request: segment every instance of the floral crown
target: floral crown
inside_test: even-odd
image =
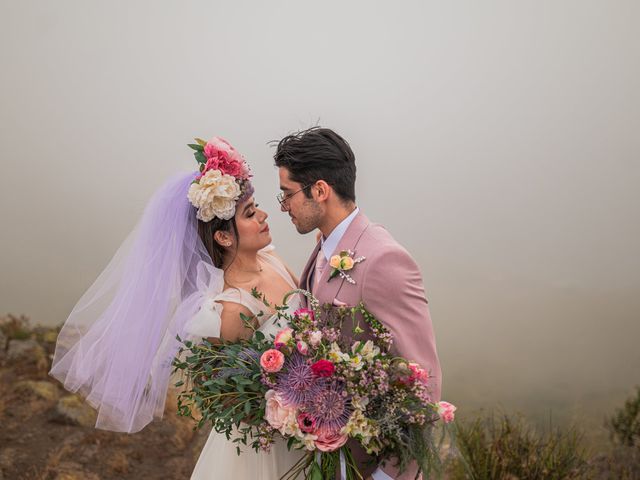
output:
[[[188,198],[192,205],[198,209],[196,217],[206,223],[216,217],[227,221],[235,215],[236,203],[247,198],[254,192],[250,180],[252,175],[248,166],[241,154],[225,140],[219,137],[214,137],[207,142],[198,138],[194,140],[198,143],[187,145],[194,150],[194,155],[199,165],[199,173],[190,186],[188,192]]]

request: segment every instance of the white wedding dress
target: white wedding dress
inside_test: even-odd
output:
[[[236,449],[237,444],[227,439],[224,434],[220,434],[212,430],[191,476],[191,480],[237,479],[278,480],[305,454],[298,450],[289,451],[284,440],[279,438],[268,453],[261,451],[257,452],[248,446],[241,445],[242,454],[238,455]],[[265,305],[254,297],[248,292],[241,289],[230,288],[217,295],[213,300],[233,302],[241,304],[255,314],[266,309]],[[259,252],[261,260],[269,263],[291,286],[292,290],[298,288],[283,264],[274,256],[269,253],[274,249],[270,246]],[[275,334],[287,325],[279,323],[276,315],[272,315],[261,324],[258,330],[264,333],[267,338]],[[300,307],[301,303],[298,295],[292,295],[288,302],[288,308],[292,311]],[[203,332],[202,323],[207,318],[200,315],[198,321],[201,325],[193,328],[199,332]]]

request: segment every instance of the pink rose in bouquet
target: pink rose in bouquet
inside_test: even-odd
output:
[[[302,432],[307,433],[314,433],[316,429],[316,420],[312,417],[306,413],[300,413],[297,418],[298,424]]]
[[[273,390],[268,390],[265,394],[266,404],[264,417],[270,426],[278,430],[283,433],[287,423],[291,419],[291,415],[295,415],[296,409],[288,406],[286,404],[277,392]]]
[[[444,423],[449,423],[453,421],[455,416],[454,413],[456,410],[455,406],[445,401],[441,401],[438,403],[438,407],[437,411]]]
[[[341,447],[346,443],[348,439],[348,435],[340,433],[339,431],[323,430],[317,432],[318,437],[315,441],[315,445],[318,450],[325,452],[330,452],[335,450]]]
[[[305,317],[312,321],[314,320],[314,311],[306,308],[299,308],[301,309],[297,309],[294,313],[294,317],[295,316],[299,318],[304,319]]]
[[[260,358],[260,365],[266,372],[273,373],[280,371],[282,369],[285,359],[284,354],[278,350],[274,349],[269,349],[262,354]]]
[[[317,347],[320,343],[322,339],[323,333],[322,335],[322,331],[318,330],[314,330],[316,331],[312,331],[309,335],[309,342],[313,347]]]
[[[275,348],[280,348],[284,346],[291,340],[293,331],[291,328],[287,327],[276,334],[274,341]]]
[[[299,341],[298,341],[296,345],[298,352],[302,354],[303,355],[307,355],[309,350],[308,345],[307,343],[301,340]]]
[[[408,366],[411,371],[411,374],[409,378],[410,382],[419,381],[423,383],[427,383],[429,376],[428,372],[420,367],[418,363],[409,363]]]
[[[277,316],[287,321],[288,327],[279,331],[273,340],[257,334],[239,349],[222,346],[220,352],[229,358],[218,362],[234,372],[247,372],[242,381],[233,377],[218,393],[238,400],[221,414],[214,398],[208,411],[225,420],[236,414],[232,408],[243,402],[245,411],[252,412],[248,420],[254,433],[252,447],[266,449],[281,435],[293,447],[307,449],[307,461],[292,467],[293,476],[302,473],[304,478],[330,478],[335,472],[335,463],[321,461],[329,456],[343,458],[350,478],[358,478],[359,473],[351,449],[351,439],[367,452],[418,464],[424,472],[439,462],[436,442],[423,440],[433,438],[436,421],[448,424],[454,420],[456,407],[448,402],[432,402],[428,369],[407,359],[391,354],[392,338],[390,332],[361,304],[349,309],[310,302],[313,310],[300,309],[293,314],[281,310]],[[355,311],[359,312],[373,334],[373,338],[340,338],[341,321],[352,316]],[[425,447],[413,450],[405,447],[412,442]],[[203,358],[210,359],[210,344],[203,351]],[[316,466],[312,475],[304,470],[310,463]],[[204,385],[194,395],[209,394]],[[250,441],[248,430],[242,430],[243,439]],[[360,335],[363,330],[353,328],[354,336]],[[244,387],[247,381],[253,382],[251,390]],[[195,375],[201,375],[202,368],[197,368]],[[235,428],[229,425],[226,434]]]
[[[314,374],[318,377],[328,377],[332,376],[335,371],[335,367],[333,363],[329,360],[321,359],[312,364],[311,368]]]

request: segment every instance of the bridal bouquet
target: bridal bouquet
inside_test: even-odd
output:
[[[210,421],[215,430],[237,444],[238,454],[242,445],[267,451],[279,435],[286,440],[289,447],[309,451],[283,478],[292,479],[303,473],[305,478],[320,479],[333,478],[340,465],[348,480],[361,478],[346,440],[354,439],[371,455],[381,458],[394,458],[402,471],[414,460],[423,472],[428,472],[438,464],[438,448],[434,439],[434,426],[440,418],[446,423],[453,420],[455,407],[447,402],[434,403],[430,400],[428,371],[421,366],[389,353],[393,339],[387,329],[361,304],[354,307],[321,306],[308,292],[296,290],[309,298],[311,308],[288,313],[285,307],[276,307],[283,328],[269,339],[257,330],[251,339],[233,343],[184,342],[183,353],[173,363],[187,377],[176,385],[184,387],[178,398],[179,414],[192,417],[199,410],[199,427]],[[353,319],[354,330],[348,335],[341,335],[342,324],[347,317]],[[358,319],[369,325],[369,339],[362,338],[365,331]]]

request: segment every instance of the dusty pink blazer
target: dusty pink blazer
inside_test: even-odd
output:
[[[317,288],[313,289],[311,279],[314,273],[316,257],[320,247],[319,242],[310,256],[301,276],[300,287],[311,291],[319,300],[321,304],[328,303],[351,306],[363,301],[367,309],[390,330],[394,339],[393,352],[430,370],[430,383],[433,401],[439,401],[441,389],[441,371],[436,349],[435,339],[421,274],[417,265],[410,255],[388,232],[383,226],[372,223],[360,212],[352,221],[339,243],[335,253],[344,250],[352,250],[356,257],[363,256],[367,259],[356,265],[349,273],[356,283],[351,284],[338,276],[330,280],[331,266],[324,269]],[[353,444],[352,449],[362,471],[367,477],[376,467],[371,458]],[[394,479],[415,479],[416,469],[411,468],[399,476],[389,461],[381,468]],[[351,330],[350,325],[344,325],[343,330],[347,336]]]

